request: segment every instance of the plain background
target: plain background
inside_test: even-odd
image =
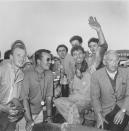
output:
[[[83,40],[83,46],[86,50],[88,49],[87,45],[87,41],[92,37],[96,37],[97,36],[95,31],[88,26],[88,20],[89,16],[94,16],[97,18],[101,25],[107,41],[109,45],[109,49],[129,49],[129,1],[125,0],[121,0],[117,1],[112,0],[108,1],[102,0],[72,1],[56,1],[49,1],[0,1],[0,49],[2,53],[2,57],[5,50],[9,49],[11,45],[15,40],[19,39],[24,41],[27,47],[28,53],[30,55],[38,49],[43,48],[51,50],[54,55],[56,55],[56,47],[60,44],[66,44],[69,48],[69,52],[71,47],[69,41],[70,37],[74,35],[78,35],[82,36]]]

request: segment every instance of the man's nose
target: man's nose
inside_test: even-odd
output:
[[[117,65],[118,63],[116,61],[112,61],[112,65]]]

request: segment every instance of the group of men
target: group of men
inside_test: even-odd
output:
[[[4,131],[12,131],[16,130],[23,131],[30,131],[35,123],[39,123],[43,121],[43,106],[46,105],[47,117],[46,121],[52,122],[52,109],[53,85],[53,77],[52,73],[49,69],[51,64],[51,53],[49,50],[43,49],[36,51],[34,56],[35,62],[35,66],[30,70],[22,72],[21,68],[25,62],[27,53],[25,45],[22,41],[18,40],[13,43],[11,47],[11,51],[10,58],[0,63],[0,119],[2,119],[0,125],[0,129]],[[108,129],[112,131],[123,131],[128,123],[129,119],[128,112],[129,114],[129,69],[126,69],[118,67],[119,57],[116,51],[108,51],[105,53],[108,47],[103,34],[101,27],[96,18],[90,17],[89,20],[89,25],[94,29],[95,29],[98,35],[98,39],[94,38],[89,40],[88,45],[92,53],[85,58],[87,62],[90,71],[92,75],[91,80],[91,98],[94,111],[96,115],[97,127],[100,128]],[[59,57],[70,82],[74,75],[74,71],[75,65],[72,56],[68,54],[68,50],[67,46],[63,45],[59,45],[56,50]],[[9,121],[13,120],[9,116],[13,114],[18,114],[17,104],[22,102],[24,110],[24,117],[19,121],[15,120],[11,122]],[[82,38],[79,36],[75,36],[70,39],[71,46],[75,46],[78,45],[82,46]],[[4,121],[3,112],[9,114],[6,116],[8,119],[7,125],[4,125]],[[11,106],[10,103],[14,98],[18,101],[15,106]],[[101,67],[103,61],[104,67]]]
[[[88,41],[88,46],[90,49],[92,53],[87,57],[86,58],[88,64],[89,70],[90,70],[92,74],[91,85],[91,98],[94,111],[96,115],[97,127],[100,128],[109,130],[114,131],[124,131],[128,123],[129,119],[129,69],[127,68],[123,68],[119,67],[119,56],[117,52],[117,51],[110,50],[105,53],[107,49],[107,45],[101,28],[97,20],[91,17],[89,20],[89,23],[92,28],[96,30],[99,38],[100,39],[92,38]],[[67,51],[68,53],[67,47],[63,45],[59,45],[57,48],[57,52],[62,62],[62,58],[65,62],[64,63],[68,65],[64,66],[65,68],[66,66],[66,75],[68,71],[68,77],[73,70],[71,70],[71,65],[72,60],[70,60],[66,57],[68,57]],[[70,39],[71,46],[79,45],[82,46],[82,40],[79,36],[75,36]],[[102,69],[102,62],[104,67]],[[64,55],[64,51],[65,53],[67,55]],[[61,53],[62,50],[62,55]]]
[[[36,50],[35,57],[36,65],[32,69],[27,71],[23,73],[21,69],[21,68],[25,62],[27,53],[26,50],[25,44],[21,41],[17,40],[13,44],[11,48],[11,52],[10,59],[4,61],[0,63],[0,120],[0,130],[4,131],[8,131],[23,130],[31,130],[32,127],[34,123],[41,122],[43,121],[42,108],[44,104],[46,104],[47,110],[47,121],[51,121],[51,101],[53,94],[53,76],[51,71],[49,71],[50,66],[51,62],[51,55],[49,50],[41,49],[37,51]],[[17,123],[18,119],[9,116],[14,115],[18,115],[19,109],[15,108],[19,105],[17,103],[21,103],[22,104],[24,108],[24,118],[18,122]],[[11,106],[10,103],[13,99],[16,99],[15,105]],[[3,113],[6,113],[7,115],[3,115]],[[9,121],[5,124],[5,121]],[[7,119],[5,119],[5,116],[6,116]],[[22,103],[21,102],[22,99]]]
[[[88,53],[87,50],[85,56],[90,72],[92,73],[103,66],[102,62],[103,56],[106,51],[108,47],[108,46],[105,39],[101,26],[95,17],[90,17],[89,20],[89,24],[93,30],[94,29],[97,32],[98,38],[94,38],[89,39],[88,43],[88,47],[89,47],[91,53]],[[68,54],[68,49],[66,45],[59,45],[56,50],[61,62],[61,63],[64,67],[65,72],[70,80],[71,78],[72,80],[74,73],[74,61],[71,55]],[[76,36],[78,35],[71,37],[69,41],[72,47],[76,46],[77,45],[82,46],[83,40],[81,36]]]

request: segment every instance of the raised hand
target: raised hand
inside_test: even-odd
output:
[[[101,28],[101,26],[97,20],[96,17],[94,17],[90,16],[88,22],[89,20],[89,26],[90,24],[91,28],[96,29],[94,30],[99,31]]]

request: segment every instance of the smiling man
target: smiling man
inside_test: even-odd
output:
[[[26,55],[26,48],[24,44],[21,40],[17,40],[12,44],[11,51],[10,59],[9,60],[5,60],[1,63],[0,64],[0,130],[13,131],[14,131],[16,127],[16,123],[14,122],[9,122],[7,118],[6,120],[6,113],[10,114],[11,112],[15,114],[17,112],[11,107],[10,107],[8,103],[10,103],[12,100],[17,99],[17,101],[20,97],[20,94],[22,86],[21,86],[23,81],[23,77],[24,77],[23,73],[20,68],[22,67],[25,61]]]
[[[93,73],[91,80],[91,96],[93,104],[94,110],[97,116],[97,127],[107,129],[111,131],[124,131],[125,128],[128,123],[129,119],[129,72],[127,68],[122,68],[118,67],[119,59],[119,57],[116,51],[114,51],[110,50],[105,53],[103,62],[104,62],[105,67]]]
[[[34,123],[38,123],[43,122],[43,106],[46,102],[47,114],[47,119],[50,123],[51,121],[52,114],[51,107],[51,102],[53,94],[53,77],[52,73],[49,69],[51,64],[51,55],[49,50],[43,49],[41,49],[35,52],[35,58],[36,66],[33,68],[25,72],[25,78],[24,76],[23,86],[21,94],[23,100],[23,104],[26,111],[25,113],[25,120],[24,119],[21,121],[20,130],[21,131],[26,131],[24,130],[30,131],[34,124]],[[26,123],[25,125],[25,121],[26,120]]]

